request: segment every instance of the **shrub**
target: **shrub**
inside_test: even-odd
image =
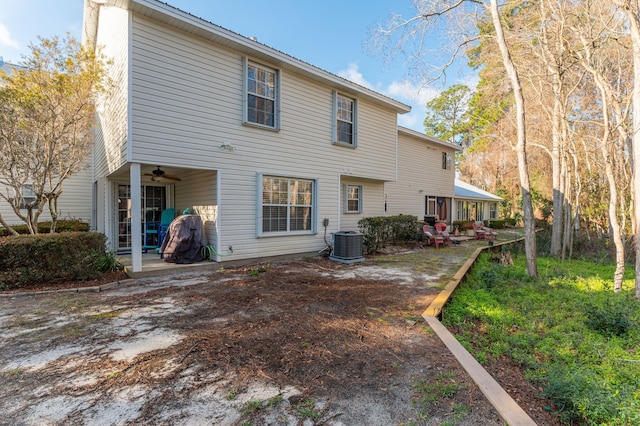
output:
[[[517,218],[506,218],[504,219],[505,225],[513,227],[515,227],[518,220]]]
[[[104,272],[111,272],[120,271],[124,270],[124,266],[121,261],[113,251],[108,251],[99,256],[96,265],[99,271]]]
[[[634,321],[633,317],[634,313],[633,306],[636,302],[628,299],[621,295],[614,294],[607,297],[597,303],[587,303],[584,308],[585,321],[585,325],[591,329],[605,336],[626,336]]]
[[[97,278],[101,275],[100,264],[103,268],[108,262],[101,260],[106,254],[105,246],[106,238],[103,234],[87,232],[75,233],[66,232],[54,234],[24,235],[5,237],[0,237],[0,287],[6,289],[27,287],[35,284],[57,280],[84,280]]]
[[[491,219],[490,220],[486,220],[484,221],[484,225],[495,229],[504,229],[506,226],[506,222],[505,220]]]
[[[640,424],[640,400],[638,396],[640,381],[640,371],[637,367],[640,337],[640,306],[634,298],[634,271],[630,268],[625,276],[622,293],[612,294],[611,278],[603,279],[599,276],[611,277],[615,268],[614,264],[600,265],[590,261],[562,261],[552,258],[538,258],[538,265],[542,267],[540,277],[528,277],[525,273],[525,257],[514,258],[514,265],[500,267],[487,261],[491,255],[487,253],[479,257],[443,313],[443,323],[459,331],[461,341],[478,359],[495,362],[505,355],[521,367],[526,378],[552,400],[556,412],[567,424],[602,425],[623,425]]]
[[[368,254],[374,253],[385,246],[389,243],[395,243],[401,241],[411,241],[415,239],[418,231],[418,223],[415,216],[407,215],[369,217],[363,218],[358,222],[358,226],[363,236],[363,244]]]
[[[57,220],[56,231],[57,233],[66,232],[89,232],[89,223],[76,219]],[[38,233],[43,234],[50,233],[51,226],[51,222],[38,222]],[[15,231],[22,235],[28,235],[30,234],[26,224],[20,225],[11,226]],[[0,236],[10,236],[12,235],[6,228],[0,228]]]

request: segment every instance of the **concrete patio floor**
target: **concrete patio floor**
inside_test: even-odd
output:
[[[159,254],[155,253],[143,253],[142,258],[142,271],[136,272],[132,272],[132,263],[130,254],[122,255],[118,256],[125,267],[126,274],[132,278],[139,278],[165,275],[184,272],[213,271],[218,270],[222,265],[222,263],[207,260],[190,264],[179,264],[166,262],[160,258]]]

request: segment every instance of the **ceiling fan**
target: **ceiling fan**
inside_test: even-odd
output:
[[[158,168],[149,173],[145,173],[144,176],[150,176],[152,181],[160,182],[163,180],[161,179],[166,179],[176,181],[180,181],[182,180],[178,177],[170,174],[166,174],[165,171],[161,170],[160,166],[155,166]]]

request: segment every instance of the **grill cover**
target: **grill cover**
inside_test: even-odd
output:
[[[163,241],[160,251],[162,258],[166,262],[185,264],[197,262],[203,260],[201,251],[202,247],[207,245],[206,235],[201,217],[196,215],[182,215],[172,221],[168,228],[167,233]]]

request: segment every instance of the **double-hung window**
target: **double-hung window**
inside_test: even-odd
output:
[[[336,92],[333,93],[334,113],[334,129],[333,142],[339,144],[352,147],[357,147],[357,100],[343,95]]]
[[[437,198],[434,196],[427,196],[425,200],[426,201],[425,210],[426,215],[431,216],[435,216],[437,213]]]
[[[346,213],[362,213],[362,186],[358,185],[346,185]]]
[[[269,176],[261,176],[261,221],[259,225],[259,234],[279,233],[310,232],[314,231],[315,188],[316,184],[314,180]]]
[[[492,219],[497,219],[497,204],[496,202],[492,202],[490,203],[489,204],[489,218]]]
[[[446,152],[442,152],[442,169],[449,170],[451,169],[451,164],[452,160],[451,157],[452,157],[450,153]]]
[[[261,126],[273,129],[279,129],[279,73],[277,70],[252,62],[245,58],[245,99],[246,105],[244,111],[244,123]]]

